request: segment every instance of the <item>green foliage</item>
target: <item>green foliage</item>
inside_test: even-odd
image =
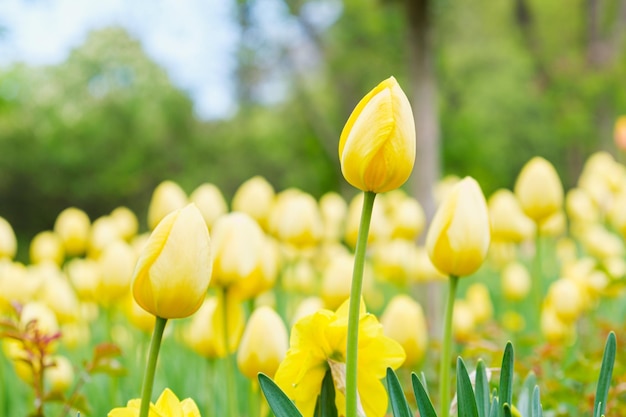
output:
[[[295,406],[282,390],[267,376],[263,374],[259,374],[259,383],[267,401],[276,417],[301,417],[300,413]]]

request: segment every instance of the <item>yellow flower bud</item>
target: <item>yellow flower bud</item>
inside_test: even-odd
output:
[[[584,305],[584,296],[581,287],[572,279],[565,279],[561,278],[553,282],[550,286],[547,298],[551,308],[563,323],[571,323],[577,319],[582,312]]]
[[[261,274],[265,255],[264,248],[267,240],[260,226],[247,214],[240,212],[233,212],[219,218],[214,225],[212,232],[213,274],[211,285],[217,287],[228,287],[240,281],[247,280],[254,280],[254,275]]]
[[[559,177],[553,165],[542,157],[534,157],[524,165],[517,179],[515,186],[515,193],[519,201],[522,208],[526,215],[536,222],[540,222],[559,211],[563,204],[563,187]]]
[[[285,357],[288,346],[288,339],[287,330],[280,316],[273,310],[269,307],[262,306],[256,309],[250,317],[247,324],[240,343],[237,358],[237,363],[242,374],[251,379],[256,380],[258,373],[261,372],[273,378],[274,375],[280,363]]]
[[[131,281],[137,260],[137,256],[131,246],[123,241],[119,240],[108,245],[101,254],[98,260],[98,264],[100,275],[97,300],[102,304],[107,306],[129,294]]]
[[[149,334],[154,329],[155,321],[155,316],[149,313],[140,307],[132,296],[129,295],[124,298],[124,312],[130,323],[138,329]]]
[[[415,125],[410,103],[393,76],[382,82],[371,91],[359,102],[346,123],[340,136],[339,149],[339,156],[342,172],[348,183],[361,190],[379,193],[399,188],[409,178],[414,165],[416,146]]]
[[[7,220],[0,216],[0,258],[6,258],[13,259],[17,251],[17,242],[16,237],[12,228],[10,224]]]
[[[563,235],[566,231],[567,224],[567,220],[565,214],[563,210],[560,210],[546,218],[539,223],[539,233],[543,236],[548,236],[557,237]]]
[[[483,283],[473,283],[466,291],[465,298],[473,312],[476,324],[484,323],[493,317],[493,304],[492,304],[489,290]]]
[[[454,306],[452,322],[452,327],[454,336],[457,340],[465,342],[473,338],[475,334],[476,322],[474,312],[468,302],[464,300],[456,299]]]
[[[553,309],[548,306],[547,308],[543,308],[541,314],[540,325],[542,333],[547,340],[552,343],[569,345],[575,341],[576,335],[576,329],[572,324],[563,322]]]
[[[58,355],[53,357],[52,358],[52,365],[46,368],[44,372],[45,381],[48,386],[50,391],[55,393],[64,392],[70,388],[74,381],[74,372],[72,364],[67,357]]]
[[[79,304],[75,293],[69,282],[55,264],[49,264],[45,265],[39,264],[37,268],[49,270],[40,272],[45,276],[40,296],[42,301],[53,310],[59,322],[64,323],[74,321],[77,319],[79,311]]]
[[[394,239],[389,241],[376,244],[372,248],[373,252],[372,259],[374,271],[377,276],[388,282],[391,282],[402,286],[406,285],[411,276],[411,273],[415,271],[414,264],[418,249],[413,240],[398,239]]]
[[[302,293],[306,294],[314,292],[318,281],[318,274],[315,270],[310,260],[302,258],[286,264],[282,272],[282,284],[284,289],[291,292]]]
[[[328,192],[322,196],[319,202],[320,210],[324,226],[323,237],[325,241],[340,241],[344,232],[347,213],[347,204],[343,197],[334,192]]]
[[[228,207],[222,194],[218,187],[213,184],[205,183],[195,189],[190,196],[190,201],[196,204],[209,228],[210,229],[218,218],[228,212]]]
[[[520,242],[530,238],[534,235],[535,229],[535,225],[531,219],[527,217],[521,209],[515,195],[510,191],[506,189],[500,189],[493,194],[489,199],[488,204],[492,238],[498,240],[516,242]]]
[[[280,241],[298,248],[304,248],[316,245],[322,237],[323,229],[323,224],[317,201],[310,195],[296,189],[289,189],[282,192],[277,196],[275,204],[270,215],[269,228],[273,235]]]
[[[87,214],[83,210],[73,207],[71,207],[64,210],[58,215],[54,225],[54,231],[63,243],[67,255],[74,256],[85,254],[91,223]]]
[[[466,276],[475,272],[484,262],[490,244],[490,227],[486,202],[478,183],[472,177],[466,177],[453,188],[437,211],[428,232],[426,245],[431,261],[443,273],[456,276]]]
[[[264,230],[267,230],[268,219],[275,199],[275,192],[273,187],[266,179],[260,176],[255,176],[245,182],[238,188],[233,197],[232,204],[232,210],[237,211],[244,212],[257,221]]]
[[[350,202],[348,209],[348,213],[346,222],[345,241],[350,247],[355,248],[357,241],[363,203],[363,193],[357,193]],[[391,232],[391,227],[382,204],[374,204],[371,217],[370,228],[368,236],[368,244],[387,240],[390,236]]]
[[[567,214],[572,221],[586,224],[598,222],[599,214],[594,202],[593,201],[586,191],[580,188],[573,188],[567,192],[565,199],[565,206]]]
[[[120,239],[121,235],[116,222],[111,216],[103,216],[98,218],[93,222],[89,236],[88,247],[88,256],[96,260],[107,245]]]
[[[53,231],[43,231],[36,235],[31,242],[29,251],[31,263],[34,264],[40,263],[46,261],[51,261],[58,265],[63,263],[65,256],[64,248],[61,240]]]
[[[415,240],[423,231],[425,224],[425,214],[422,207],[417,200],[404,195],[399,201],[388,204],[388,211],[390,223],[392,229],[390,237],[411,240]],[[391,193],[385,195],[384,203],[390,203],[388,198]],[[399,190],[394,191],[398,192]]]
[[[425,355],[428,344],[428,333],[426,320],[421,305],[407,295],[397,295],[391,299],[381,318],[381,322],[385,335],[397,341],[404,349],[406,356],[403,366],[411,368],[421,362]]]
[[[58,322],[55,314],[47,305],[41,302],[29,302],[23,306],[20,318],[20,324],[22,329],[26,329],[29,323],[36,323],[34,325],[38,332],[43,335],[52,335],[58,332],[59,330]]]
[[[529,272],[525,266],[518,262],[511,262],[503,269],[501,279],[501,285],[504,296],[507,300],[520,301],[527,297],[531,289],[532,283],[531,277]]]
[[[324,302],[325,308],[334,310],[340,306],[350,295],[354,258],[350,253],[344,255],[340,255],[331,260],[325,269],[322,274],[322,279],[320,295]]]
[[[615,234],[612,233],[600,224],[596,224],[596,225],[589,227],[581,238],[583,246],[590,255],[602,260],[608,258],[618,257],[623,255],[625,251],[624,243],[622,239]]]
[[[137,234],[138,230],[138,221],[136,216],[129,208],[121,206],[123,207],[118,207],[111,212],[110,216],[113,220],[118,230],[119,235],[122,239],[126,241],[130,241]]]
[[[133,296],[140,306],[156,316],[169,319],[186,317],[194,313],[202,305],[211,277],[210,239],[206,224],[199,211],[192,203],[167,215],[157,226],[152,233],[138,261],[132,282]]]
[[[299,320],[307,316],[311,315],[324,308],[324,303],[322,299],[316,296],[310,296],[301,301],[298,305],[293,315],[290,320],[292,326],[296,324]]]
[[[75,258],[66,264],[66,272],[71,283],[79,298],[83,300],[95,301],[98,297],[98,290],[100,283],[100,271],[98,262],[88,258]]]
[[[16,301],[22,304],[31,301],[42,286],[42,279],[36,274],[31,273],[31,269],[18,262],[13,262],[6,259],[0,259],[0,301],[0,310],[13,311],[10,303]]]
[[[155,228],[160,221],[168,214],[175,210],[182,208],[187,204],[187,197],[185,193],[179,185],[172,181],[167,180],[160,183],[155,189],[152,195],[148,211],[148,226],[151,230]]]

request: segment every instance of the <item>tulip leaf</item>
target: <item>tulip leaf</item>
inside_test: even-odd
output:
[[[414,393],[418,407],[420,417],[437,417],[437,415],[430,399],[422,382],[414,372],[412,375],[412,382]]]
[[[391,368],[387,368],[387,374],[386,379],[388,387],[389,398],[393,415],[395,417],[412,417],[412,413],[409,407],[406,397],[396,374]]]
[[[542,417],[542,408],[540,400],[540,391],[538,386],[535,386],[532,396],[532,403],[530,411],[530,416],[533,417]]]
[[[338,413],[335,402],[335,389],[331,371],[328,369],[323,379],[320,395],[318,397],[314,414],[315,417],[337,417]]]
[[[476,391],[476,400],[479,417],[488,417],[489,409],[490,405],[489,398],[489,383],[485,366],[484,362],[480,359],[477,364],[476,373],[476,381],[475,385]]]
[[[493,395],[493,399],[491,405],[489,415],[489,417],[498,417],[499,413],[499,404],[498,397],[495,395]]]
[[[268,376],[260,372],[258,376],[260,386],[271,409],[276,417],[302,417],[302,415],[291,400],[287,396]]]
[[[462,358],[458,357],[457,360],[457,395],[458,417],[479,417],[475,396],[467,370]]]
[[[607,338],[603,356],[594,404],[593,417],[604,415],[608,396],[616,352],[616,338],[614,332],[610,332]]]
[[[512,417],[512,414],[510,405],[507,403],[505,403],[502,408],[504,417]]]
[[[512,396],[513,374],[514,369],[513,368],[514,357],[513,346],[511,342],[507,342],[504,352],[501,369],[499,388],[499,402],[502,404],[512,404]]]
[[[522,416],[529,416],[531,412],[534,391],[536,384],[536,377],[533,372],[529,372],[523,383],[521,390],[520,390],[517,402],[517,408],[519,412]]]

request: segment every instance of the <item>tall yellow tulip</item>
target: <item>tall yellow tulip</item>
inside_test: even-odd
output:
[[[340,136],[339,149],[339,157],[343,175],[349,183],[360,190],[380,193],[399,188],[408,178],[414,166],[416,142],[414,119],[409,101],[394,77],[390,77],[382,82],[371,91],[359,102],[346,123]]]
[[[478,183],[472,177],[466,177],[453,188],[437,211],[428,232],[426,243],[429,256],[434,265],[443,273],[455,276],[466,276],[471,274],[479,268],[485,260],[490,242],[490,226],[486,201]]]
[[[553,165],[548,161],[541,157],[533,157],[521,170],[515,185],[514,191],[525,214],[536,222],[539,223],[557,212],[562,208],[564,195],[563,187],[559,177]]]
[[[200,212],[194,204],[190,204],[165,216],[153,231],[137,263],[132,282],[132,290],[134,298],[141,307],[158,317],[167,319],[188,317],[202,305],[210,280],[212,268],[210,252],[210,239],[206,223]]]

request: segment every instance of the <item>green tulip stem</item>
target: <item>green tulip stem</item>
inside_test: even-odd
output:
[[[452,339],[452,320],[457,287],[459,279],[458,276],[451,275],[449,279],[450,284],[448,294],[445,310],[444,323],[444,331],[440,361],[439,392],[440,406],[441,408],[440,417],[448,417],[450,406],[450,383],[451,379],[450,368],[450,362]]]
[[[357,365],[358,333],[359,317],[363,277],[365,257],[367,243],[373,207],[376,193],[372,192],[365,192],[355,253],[353,273],[349,306],[348,331],[346,366],[346,417],[357,417]]]
[[[232,417],[238,417],[238,406],[235,374],[234,357],[231,355],[228,330],[228,313],[227,288],[225,287],[221,293],[222,297],[222,319],[224,344],[225,354],[223,363],[225,367],[225,383],[228,388],[227,392],[228,410],[226,414]]]
[[[149,412],[155,373],[159,351],[160,349],[163,333],[168,319],[156,317],[155,325],[152,336],[146,370],[144,376],[140,409],[139,417],[147,417]]]

